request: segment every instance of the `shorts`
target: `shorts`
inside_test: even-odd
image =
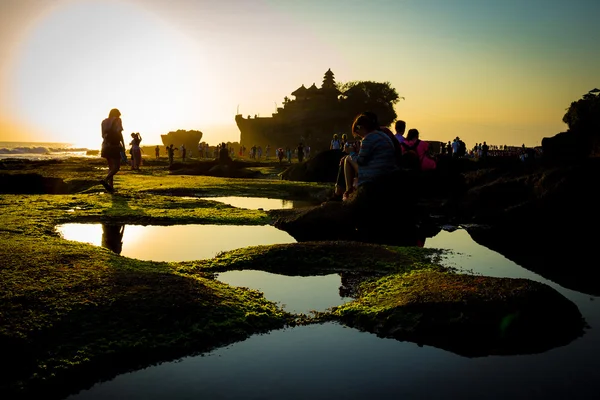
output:
[[[101,153],[101,157],[108,159],[121,159],[121,148],[120,144],[116,144],[104,143],[102,145]]]

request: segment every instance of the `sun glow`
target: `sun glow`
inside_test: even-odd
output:
[[[214,99],[214,76],[199,46],[151,14],[130,4],[86,1],[68,4],[53,11],[31,30],[17,57],[11,76],[14,114],[34,126],[43,127],[49,140],[72,143],[80,147],[98,148],[100,144],[100,123],[112,107],[122,111],[125,138],[132,132],[141,132],[146,144],[160,143],[159,135],[175,129],[201,129],[197,122],[213,123],[216,113],[209,108]]]

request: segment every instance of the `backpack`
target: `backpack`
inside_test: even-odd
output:
[[[102,135],[103,139],[108,143],[115,144],[119,144],[120,142],[119,132],[113,127],[115,122],[116,118],[107,118],[102,121],[101,125]]]
[[[403,150],[401,162],[401,167],[405,169],[416,170],[421,170],[421,160],[416,150],[420,143],[418,138],[412,146],[411,146],[404,142],[400,143]]]

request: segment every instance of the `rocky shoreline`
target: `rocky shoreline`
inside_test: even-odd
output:
[[[0,162],[1,203],[4,210],[0,217],[0,348],[5,356],[0,392],[12,398],[27,398],[44,393],[45,398],[60,398],[123,372],[224,345],[257,333],[292,325],[318,323],[330,320],[389,337],[433,345],[468,357],[492,354],[524,354],[541,351],[570,342],[583,333],[585,323],[575,305],[548,286],[524,280],[461,275],[432,261],[433,250],[401,245],[409,234],[388,238],[337,236],[348,224],[314,230],[315,223],[352,204],[332,203],[301,210],[268,211],[239,209],[208,200],[186,199],[186,196],[219,195],[323,200],[331,191],[331,182],[306,182],[271,179],[284,169],[275,162],[249,166],[261,174],[251,179],[190,174],[177,175],[165,160],[147,161],[141,171],[122,170],[116,178],[117,193],[109,196],[97,182],[104,166],[103,160],[74,159],[57,162]],[[418,234],[429,234],[444,222],[484,224],[509,231],[526,216],[540,223],[523,232],[530,236],[562,232],[574,227],[568,215],[583,215],[594,198],[577,201],[577,196],[588,196],[591,185],[580,188],[577,180],[592,176],[599,163],[556,169],[531,165],[515,171],[514,166],[470,165],[461,160],[436,176],[410,181],[428,189],[415,198],[405,197],[406,204],[416,207],[415,219],[399,219],[400,223],[419,222]],[[153,225],[199,224],[257,225],[272,224],[290,231],[299,243],[245,248],[223,253],[211,259],[180,262],[150,262],[121,257],[103,248],[64,240],[55,232],[55,225],[72,222]],[[213,279],[216,271],[256,269],[286,274],[360,273],[362,277],[352,289],[357,300],[327,312],[310,315],[288,313],[256,291],[232,287]],[[575,286],[589,280],[583,265]],[[522,249],[515,233],[507,243],[517,250]],[[561,210],[563,218],[549,218],[548,214]],[[547,313],[561,329],[548,326]],[[398,207],[397,197],[384,203]],[[362,225],[363,234],[374,227]]]

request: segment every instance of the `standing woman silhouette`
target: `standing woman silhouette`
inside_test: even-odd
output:
[[[121,156],[121,152],[125,147],[124,140],[122,134],[123,128],[121,118],[120,119],[121,114],[118,109],[112,109],[109,114],[108,118],[104,119],[101,124],[103,141],[102,145],[101,156],[107,160],[109,170],[105,179],[101,180],[101,183],[109,193],[114,193],[114,187],[113,176],[120,170]]]

